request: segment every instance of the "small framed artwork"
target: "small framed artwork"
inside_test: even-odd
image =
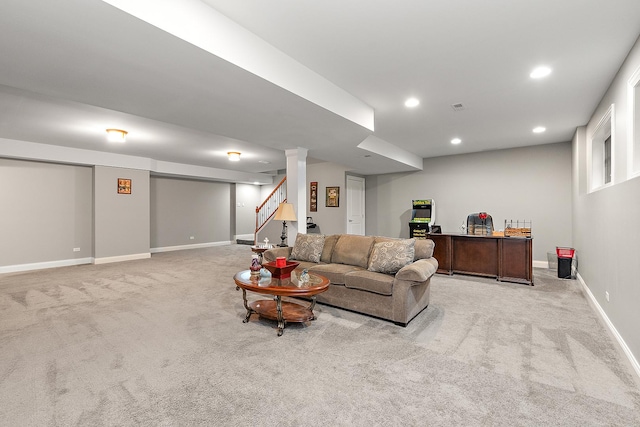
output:
[[[117,181],[118,182],[117,189],[117,193],[120,194],[131,194],[131,179],[126,179],[118,178]]]
[[[339,207],[339,193],[340,187],[326,187],[326,207]]]
[[[317,195],[318,183],[316,182],[310,182],[310,211],[313,212],[317,212]]]

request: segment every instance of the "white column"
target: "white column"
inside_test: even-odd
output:
[[[293,204],[298,221],[293,224],[289,224],[287,240],[289,246],[293,246],[297,233],[306,233],[306,209],[307,203],[306,180],[306,161],[308,150],[304,148],[298,147],[298,148],[285,150],[287,161],[287,166],[286,170],[287,178],[287,202]]]

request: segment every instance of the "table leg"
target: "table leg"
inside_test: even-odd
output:
[[[276,304],[278,321],[278,336],[282,336],[284,330],[285,324],[282,311],[282,301],[281,296],[277,296],[276,300]]]
[[[243,293],[243,302],[244,306],[247,311],[245,319],[244,318],[243,323],[247,323],[248,322],[250,317],[253,312],[253,310],[248,306],[248,302],[246,296],[246,291],[243,287],[242,291]]]
[[[313,316],[312,321],[317,319],[316,318],[316,317],[314,313],[313,314],[313,310],[316,304],[316,297],[314,294],[311,299],[311,304],[309,308]]]

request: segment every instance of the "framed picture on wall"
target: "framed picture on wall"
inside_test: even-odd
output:
[[[340,187],[326,187],[326,207],[339,207],[339,195]]]
[[[118,178],[117,181],[118,182],[117,187],[117,193],[120,194],[131,194],[131,179],[126,179]]]
[[[313,212],[317,212],[317,195],[318,183],[316,182],[310,182],[310,211]]]

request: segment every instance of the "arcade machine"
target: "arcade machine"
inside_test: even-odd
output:
[[[411,221],[409,222],[410,234],[410,238],[426,239],[430,229],[430,224],[435,223],[435,203],[433,199],[425,199],[423,200],[412,200],[412,212]]]

